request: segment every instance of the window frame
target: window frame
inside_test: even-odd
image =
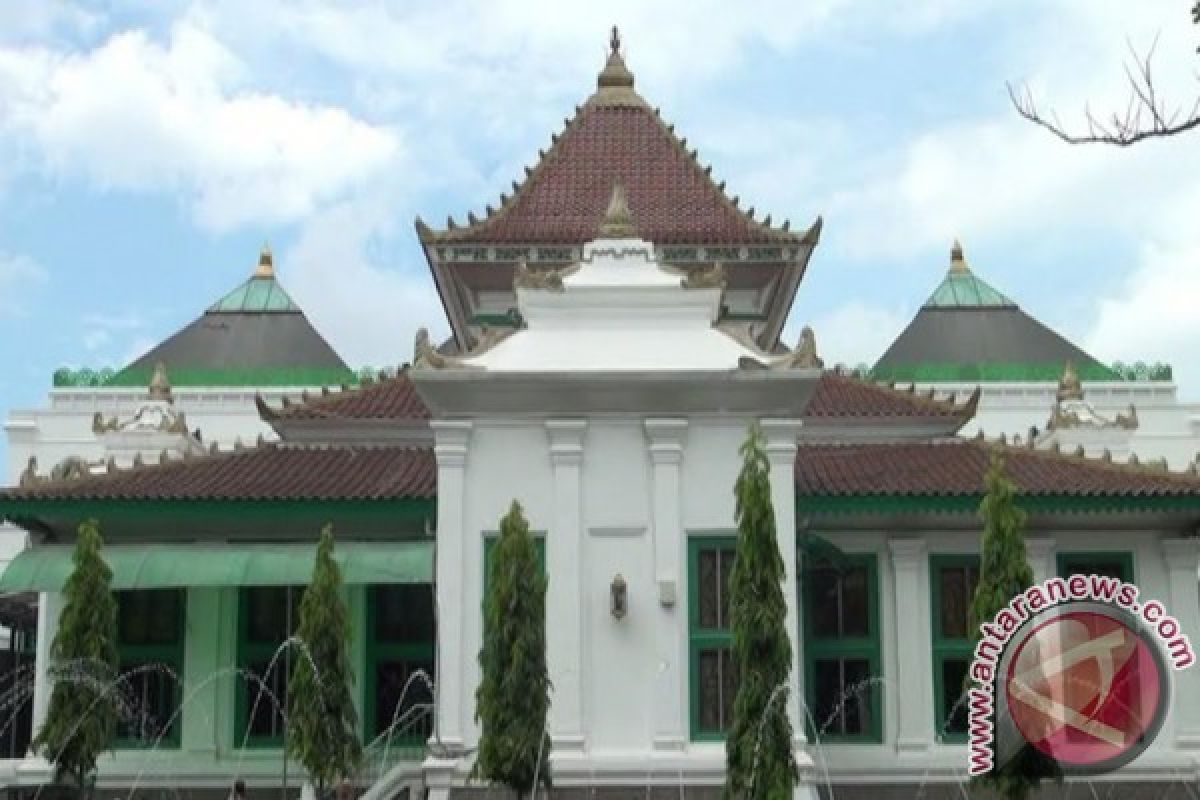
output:
[[[254,590],[270,589],[287,590],[288,585],[276,586],[237,586],[237,638],[235,652],[235,667],[239,670],[247,670],[252,662],[259,660],[258,652],[265,652],[268,660],[285,640],[292,635],[299,625],[299,610],[306,585],[291,585],[294,597],[290,600],[294,608],[292,615],[293,632],[289,632],[283,639],[268,648],[266,644],[249,641],[249,591]],[[233,749],[278,749],[283,747],[284,736],[265,736],[248,733],[250,707],[245,689],[250,682],[239,671],[236,676]],[[285,653],[276,664],[276,670],[287,670],[287,657]],[[286,691],[283,696],[278,699],[285,714],[287,709],[288,696]],[[272,702],[265,694],[259,702]],[[256,681],[253,686],[261,688]]]
[[[131,589],[114,591],[118,611],[117,650],[118,670],[126,661],[133,662],[133,669],[149,664],[161,664],[171,669],[176,677],[173,715],[174,719],[168,733],[158,740],[157,748],[178,749],[181,745],[181,739],[183,718],[182,709],[186,659],[187,629],[186,621],[188,592],[185,588],[169,588],[165,589]],[[176,609],[176,623],[177,641],[172,644],[126,644],[121,641],[119,624],[121,595],[148,591],[171,591],[180,598]],[[155,748],[156,741],[117,735],[112,743],[115,750],[139,750]],[[126,671],[120,671],[118,677],[122,679]]]
[[[974,567],[981,572],[981,555],[977,553],[940,554],[930,554],[929,565],[931,624],[931,647],[934,699],[934,734],[937,741],[948,743],[961,743],[967,741],[967,731],[959,732],[945,730],[948,720],[948,710],[944,706],[944,683],[943,664],[949,660],[966,660],[968,675],[974,651],[975,639],[968,625],[967,636],[963,638],[946,637],[941,632],[941,570],[947,568]]]
[[[1073,561],[1084,561],[1113,560],[1120,563],[1125,573],[1121,580],[1128,582],[1135,582],[1135,570],[1134,552],[1131,548],[1124,550],[1077,550],[1059,551],[1056,555],[1056,571],[1059,577],[1068,577],[1075,572],[1065,568]]]
[[[377,731],[376,701],[378,696],[377,671],[379,664],[391,661],[428,661],[431,665],[430,680],[437,682],[436,644],[437,640],[436,621],[436,594],[434,598],[434,637],[428,643],[379,641],[376,630],[377,606],[375,595],[377,590],[399,584],[371,584],[364,587],[366,596],[364,673],[363,678],[364,689],[363,728],[364,742],[371,742],[383,733]],[[412,732],[405,735],[393,736],[391,742],[393,746],[406,747],[423,747],[426,736],[418,732]],[[436,586],[431,583],[418,583],[413,585],[427,586],[432,594],[436,592]]]
[[[699,562],[702,551],[731,549],[736,557],[737,533],[716,535],[693,535],[688,537],[687,564],[688,590],[688,674],[689,732],[691,741],[702,742],[724,742],[728,736],[723,732],[700,729],[700,699],[699,658],[701,650],[725,647],[732,652],[733,640],[732,629],[700,628],[700,609]]]
[[[824,659],[866,659],[870,676],[883,677],[882,644],[879,607],[880,599],[878,556],[875,552],[847,553],[840,559],[847,565],[865,567],[867,572],[867,606],[869,635],[865,637],[818,639],[811,634],[814,623],[812,616],[811,582],[806,579],[807,569],[802,577],[803,633],[805,689],[805,705],[810,709],[815,706],[814,698],[816,661]],[[866,732],[853,734],[831,733],[819,734],[815,729],[817,722],[811,713],[807,714],[805,723],[811,740],[842,744],[878,744],[883,742],[883,697],[884,685],[880,683],[872,687],[869,707],[871,722]]]

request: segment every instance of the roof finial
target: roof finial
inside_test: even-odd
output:
[[[613,184],[610,200],[600,227],[600,235],[605,238],[632,238],[636,236],[631,212],[628,205],[623,185],[619,181]]]
[[[617,25],[613,25],[611,30],[610,43],[610,54],[619,54],[620,44],[621,44],[619,30]]]
[[[955,239],[952,246],[951,253],[950,273],[966,273],[970,271],[969,267],[965,259],[961,242],[957,239]]]
[[[273,278],[275,274],[274,269],[272,252],[269,243],[264,242],[253,277],[260,278]]]
[[[165,365],[162,361],[158,361],[155,365],[152,377],[149,386],[149,396],[151,400],[160,401],[164,401],[169,403],[173,402],[173,398],[169,381],[166,370]]]
[[[634,76],[627,67],[620,51],[621,41],[618,29],[614,25],[609,43],[610,50],[604,67],[598,76],[596,93],[589,99],[588,106],[617,106],[646,107],[645,101],[634,90]]]
[[[1063,373],[1059,381],[1056,398],[1059,403],[1069,400],[1079,401],[1083,399],[1083,389],[1073,361],[1067,360],[1065,364]]]

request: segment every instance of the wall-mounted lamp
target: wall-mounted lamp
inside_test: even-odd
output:
[[[625,579],[618,573],[613,579],[610,588],[610,610],[613,617],[619,620],[626,616],[628,608],[627,605],[627,585]]]

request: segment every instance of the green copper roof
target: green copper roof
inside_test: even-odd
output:
[[[993,307],[1016,306],[1014,302],[971,272],[957,272],[952,269],[927,300],[924,306],[934,308]]]
[[[266,277],[256,275],[243,283],[207,309],[208,313],[235,312],[299,312],[299,308],[273,276]]]

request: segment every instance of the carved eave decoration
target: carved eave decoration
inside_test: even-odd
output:
[[[513,329],[489,329],[480,339],[480,344],[464,356],[452,356],[441,353],[432,345],[427,329],[419,328],[415,336],[413,370],[424,370],[456,369],[461,370],[481,370],[480,366],[467,363],[465,359],[477,357],[513,333]]]
[[[535,290],[545,290],[559,292],[564,291],[563,278],[570,273],[571,269],[531,269],[525,261],[520,261],[514,271],[513,286],[514,290],[518,289]]]
[[[818,355],[814,332],[810,326],[805,326],[802,330],[796,346],[791,352],[782,355],[774,356],[762,352],[749,335],[748,329],[719,325],[718,329],[729,335],[745,347],[754,351],[756,355],[743,357],[739,361],[739,369],[766,369],[779,370],[802,369],[822,369],[825,363]]]
[[[711,289],[715,288],[723,290],[727,287],[727,275],[722,262],[714,262],[711,266],[705,269],[691,271],[683,279],[681,284],[684,289]]]

